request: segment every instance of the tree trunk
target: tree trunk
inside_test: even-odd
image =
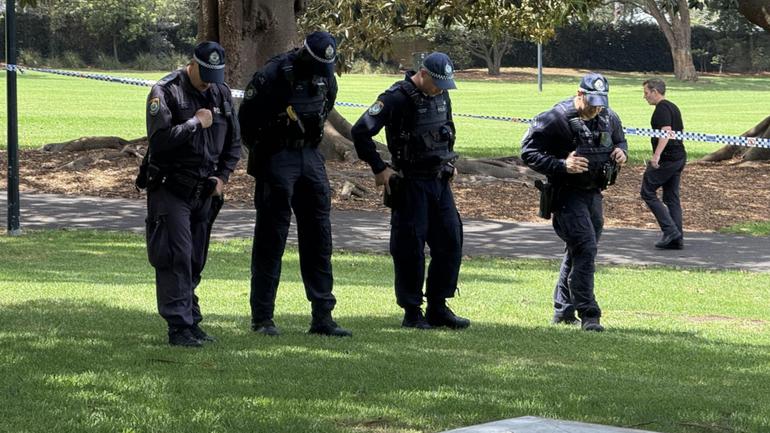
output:
[[[674,73],[676,78],[683,81],[697,81],[698,76],[693,61],[692,55],[689,46],[687,47],[672,47],[672,56],[674,67]]]
[[[676,0],[676,8],[670,3],[666,3],[666,6],[661,6],[654,0],[645,0],[645,10],[655,19],[668,42],[672,55],[675,77],[684,81],[697,81],[697,72],[694,65],[691,50],[691,27],[688,0]]]
[[[117,35],[113,34],[112,40],[113,44],[113,53],[115,62],[118,63],[119,61],[118,52],[118,48]]]
[[[770,149],[757,147],[748,147],[731,145],[727,145],[714,152],[705,156],[701,161],[708,162],[717,162],[732,159],[736,157],[740,157],[742,161],[749,161],[770,160]],[[770,138],[770,117],[767,117],[761,122],[749,130],[743,133],[742,136],[749,137]]]
[[[233,88],[244,88],[255,71],[265,63],[268,59],[297,45],[301,38],[297,33],[296,16],[304,10],[306,0],[199,0],[198,41],[209,40],[218,41],[226,51],[226,79]]]

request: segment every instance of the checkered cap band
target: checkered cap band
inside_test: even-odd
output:
[[[194,60],[200,65],[208,69],[219,70],[219,69],[223,69],[225,68],[225,64],[213,65],[208,64],[208,63],[203,61],[200,59],[195,55],[193,55]]]
[[[306,39],[303,44],[307,51],[311,56],[313,58],[317,61],[322,63],[329,64],[335,63],[336,57],[336,55],[330,59],[327,59],[319,56],[314,53],[308,44]]]

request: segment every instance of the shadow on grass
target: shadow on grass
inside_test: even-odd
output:
[[[306,335],[308,315],[278,315],[276,319],[284,334],[274,339],[249,332],[246,317],[209,314],[204,327],[220,341],[198,350],[166,347],[163,323],[157,315],[95,303],[47,299],[0,306],[0,415],[7,431],[164,431],[377,432],[436,431],[500,419],[533,415],[617,425],[635,425],[666,432],[761,432],[770,429],[766,408],[770,406],[770,385],[767,380],[770,359],[769,348],[705,339],[694,333],[653,331],[630,328],[592,335],[567,327],[528,327],[479,322],[462,332],[404,330],[398,327],[401,317],[338,317],[341,324],[355,331],[352,340]]]

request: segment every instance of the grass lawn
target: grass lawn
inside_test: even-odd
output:
[[[606,334],[590,334],[565,326],[549,326],[550,296],[558,265],[554,262],[465,259],[461,275],[462,296],[451,302],[456,311],[473,319],[472,327],[462,332],[401,330],[400,313],[393,300],[391,263],[387,256],[335,253],[334,260],[337,321],[355,332],[351,340],[306,335],[310,309],[300,282],[296,251],[287,252],[275,319],[284,332],[278,339],[254,335],[248,330],[249,241],[215,242],[199,293],[206,320],[203,326],[221,340],[198,351],[166,346],[164,324],[156,313],[152,269],[147,265],[142,236],[81,231],[47,231],[0,240],[0,432],[432,432],[500,419],[529,415],[629,426],[664,432],[770,432],[770,325],[766,300],[770,297],[770,274],[601,267],[597,275],[598,297],[605,311]]]
[[[759,236],[770,236],[770,221],[749,221],[736,224],[725,228],[719,231],[725,233],[729,233],[742,235]]]
[[[19,93],[20,145],[24,148],[34,148],[50,142],[58,142],[91,135],[112,135],[134,138],[145,134],[145,99],[149,89],[140,87],[31,72],[19,76]],[[681,108],[687,131],[739,135],[770,114],[767,104],[763,104],[770,96],[770,78],[746,76],[742,77],[705,77],[695,83],[680,83],[669,77],[665,77],[669,83],[668,97]],[[543,94],[538,94],[535,82],[512,82],[458,81],[458,90],[452,91],[453,108],[456,113],[498,115],[529,118],[574,94],[578,83],[578,78],[559,75],[546,75]],[[499,156],[517,154],[525,125],[494,121],[458,118],[458,149],[464,156],[473,157]],[[641,83],[646,75],[631,73],[609,73],[611,106],[620,114],[625,126],[648,127],[653,108],[643,100]],[[339,101],[368,104],[401,76],[374,76],[347,74],[340,78]],[[632,162],[641,163],[650,153],[649,138],[629,136]],[[692,161],[720,147],[713,143],[687,142]],[[164,72],[110,71],[112,75],[156,80],[163,76]],[[354,123],[364,109],[342,107],[340,112]],[[5,124],[7,117],[6,104],[0,104],[0,123]],[[5,74],[3,70],[0,92],[5,93]],[[0,148],[6,147],[6,138],[4,134],[0,139]]]

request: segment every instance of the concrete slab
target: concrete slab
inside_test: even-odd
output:
[[[443,433],[657,433],[655,432],[601,425],[551,419],[529,416],[503,420],[457,429],[450,430]]]

